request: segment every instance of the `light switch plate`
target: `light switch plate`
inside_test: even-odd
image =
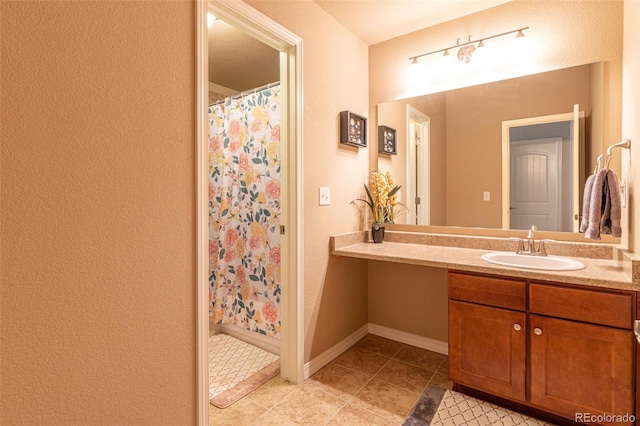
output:
[[[326,205],[330,205],[330,188],[328,187],[319,187],[319,205],[323,206]]]
[[[489,191],[485,191],[483,194],[483,200],[486,201],[490,201],[490,193]]]

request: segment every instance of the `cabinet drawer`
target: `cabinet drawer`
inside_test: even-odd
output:
[[[524,311],[526,307],[525,299],[526,295],[525,285],[525,281],[501,279],[490,277],[471,275],[449,272],[449,298],[452,299],[511,309]]]
[[[633,299],[632,294],[614,293],[553,286],[533,283],[529,287],[530,312],[539,314],[626,329],[631,329],[632,325]]]

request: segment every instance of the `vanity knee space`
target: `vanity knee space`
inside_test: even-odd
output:
[[[480,391],[558,416],[573,420],[581,413],[616,415],[635,415],[635,340],[632,329],[636,304],[636,292],[543,282],[517,278],[507,278],[450,271],[448,276],[449,296],[449,364],[450,378],[456,385]]]

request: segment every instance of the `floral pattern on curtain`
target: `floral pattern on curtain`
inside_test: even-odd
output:
[[[280,157],[280,114],[279,99],[280,85],[245,95],[238,99],[228,98],[222,103],[209,107],[209,244],[210,264],[209,289],[210,315],[215,324],[233,324],[270,337],[279,338],[281,329],[280,310]]]

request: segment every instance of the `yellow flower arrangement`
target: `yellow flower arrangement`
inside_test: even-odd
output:
[[[370,185],[371,189],[365,184],[364,187],[368,199],[357,199],[357,201],[363,201],[370,207],[372,214],[373,223],[382,223],[389,222],[393,223],[396,217],[405,206],[399,202],[397,194],[401,187],[400,185],[395,185],[392,177],[390,173],[377,170],[371,173]]]

